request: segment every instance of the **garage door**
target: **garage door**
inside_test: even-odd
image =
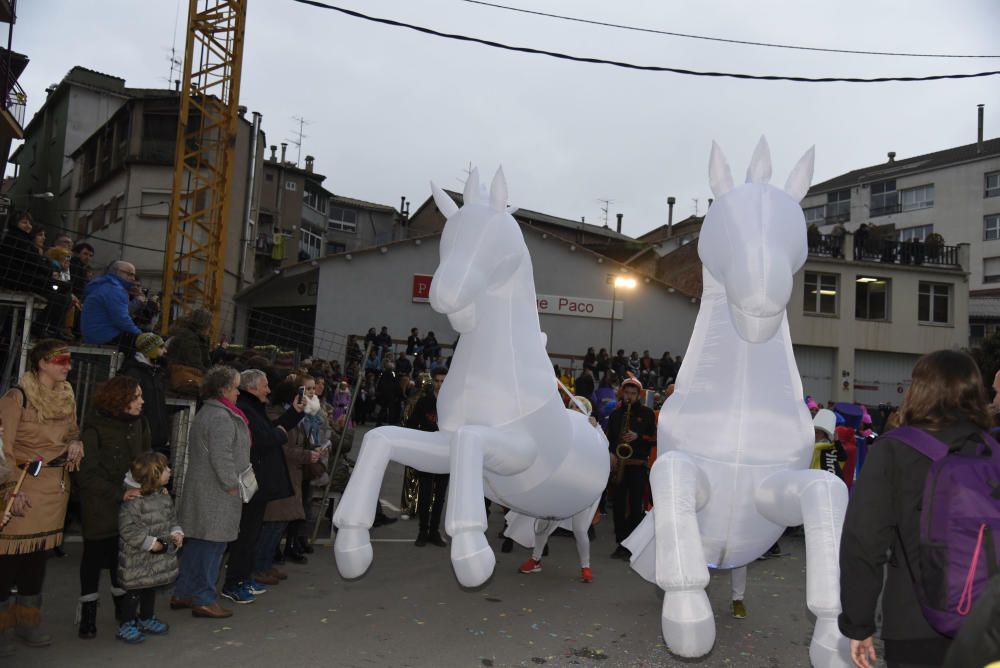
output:
[[[835,350],[831,348],[794,345],[794,354],[802,382],[804,395],[811,396],[817,400],[821,405],[825,405],[827,401],[834,399],[833,374],[835,355]]]
[[[906,354],[857,350],[855,357],[854,400],[872,407],[882,403],[899,405],[910,382],[912,369],[919,356]]]

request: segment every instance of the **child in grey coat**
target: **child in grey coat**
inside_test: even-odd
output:
[[[134,459],[124,483],[130,491],[119,512],[119,528],[120,540],[118,573],[121,586],[127,591],[122,607],[121,624],[116,637],[130,644],[142,642],[147,634],[166,634],[170,627],[155,617],[154,610],[156,588],[172,584],[178,573],[177,549],[182,546],[184,534],[176,520],[172,501],[165,487],[170,478],[171,473],[166,456],[149,451]]]

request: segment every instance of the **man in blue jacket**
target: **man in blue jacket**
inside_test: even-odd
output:
[[[141,332],[129,315],[129,297],[128,290],[136,278],[136,271],[133,264],[120,260],[112,263],[106,272],[88,283],[85,290],[85,299],[83,304],[81,328],[84,342],[91,344],[117,343],[124,348],[131,347],[134,338]]]

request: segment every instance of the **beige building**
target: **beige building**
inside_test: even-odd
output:
[[[934,240],[948,246],[969,245],[968,269],[972,317],[970,332],[973,343],[1000,328],[1000,319],[989,315],[995,311],[988,303],[978,304],[978,300],[1000,296],[1000,138],[983,140],[982,114],[980,109],[978,138],[976,142],[931,153],[900,159],[891,151],[886,162],[851,171],[812,186],[802,203],[808,223],[817,225],[821,232],[829,233],[839,224],[850,234],[863,226],[871,229],[869,239],[859,255],[875,261],[885,255],[905,259],[910,248],[911,261],[929,250],[928,238],[933,234],[942,237]]]
[[[963,244],[939,263],[906,264],[854,258],[849,235],[844,259],[830,256],[813,246],[805,267],[795,277],[793,293],[787,312],[796,357],[806,393],[821,401],[857,401],[871,406],[881,403],[898,404],[909,384],[912,367],[919,356],[932,350],[961,348],[968,342],[969,320],[968,280],[969,244]]]

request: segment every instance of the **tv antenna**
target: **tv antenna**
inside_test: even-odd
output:
[[[308,138],[308,135],[304,135],[304,126],[312,124],[303,117],[292,117],[296,122],[297,120],[299,126],[296,135],[297,139],[288,139],[287,141],[297,147],[297,153],[296,166],[298,166],[300,162],[303,139]]]
[[[615,201],[611,199],[597,199],[598,202],[602,203],[601,209],[603,220],[604,227],[608,227],[608,220],[610,204]]]

